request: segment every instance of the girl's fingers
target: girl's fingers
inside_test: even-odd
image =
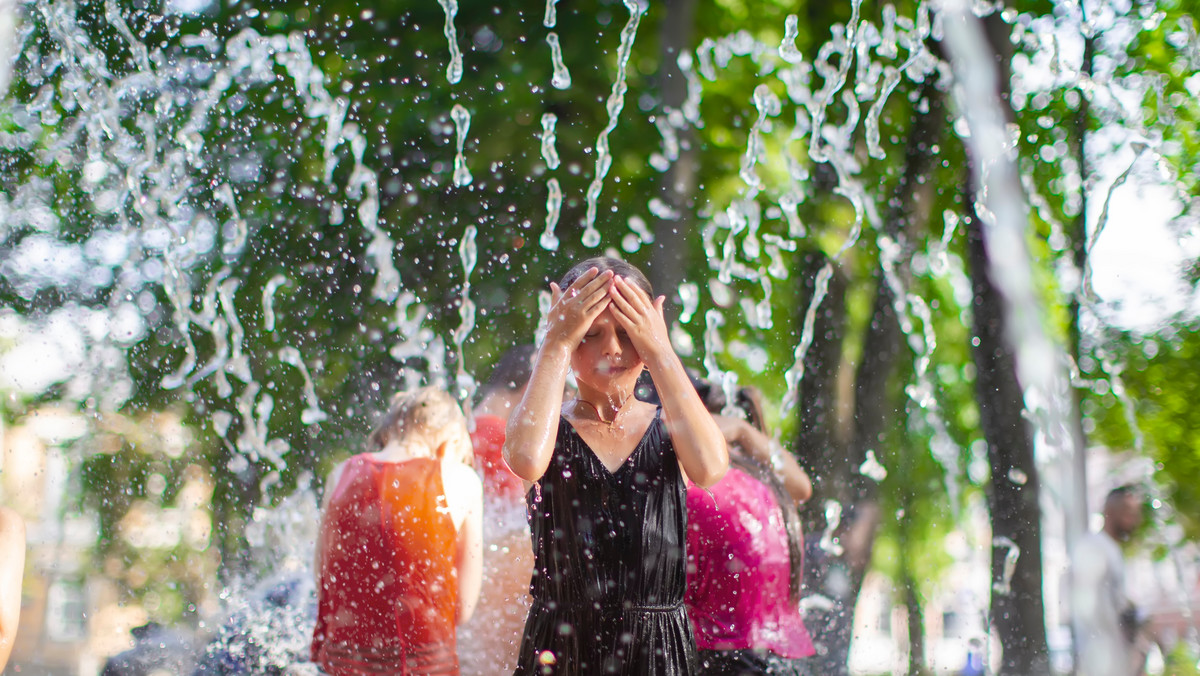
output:
[[[610,297],[606,294],[599,294],[589,299],[585,304],[585,313],[590,315],[594,312],[597,316],[612,302]]]
[[[597,275],[586,284],[581,287],[579,291],[580,295],[607,294],[608,288],[611,286],[613,275],[612,271],[607,271]]]
[[[620,325],[628,331],[636,325],[635,315],[628,306],[623,307],[617,299],[613,298],[611,301],[610,306],[614,317]]]
[[[593,267],[580,275],[569,287],[569,290],[574,291],[575,296],[584,294],[598,286],[603,286],[603,280],[606,274],[612,273],[600,273],[597,268]]]
[[[613,291],[610,295],[613,302],[614,306],[620,308],[626,314],[631,316],[636,314],[636,309],[624,293],[624,286],[618,277],[618,281],[613,285]]]
[[[618,296],[627,303],[632,313],[639,314],[647,312],[652,306],[652,301],[642,289],[622,278],[618,278],[618,282],[614,286],[617,292],[614,296]]]
[[[550,285],[552,293],[552,300],[551,304],[553,305],[557,304],[562,297],[563,293],[556,283],[552,282],[551,281]]]
[[[600,274],[597,268],[592,267],[580,275],[568,288],[569,289],[579,290],[593,280]]]

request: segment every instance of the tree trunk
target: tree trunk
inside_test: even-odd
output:
[[[904,596],[907,622],[908,644],[908,663],[907,672],[908,676],[920,676],[926,673],[925,664],[925,631],[922,610],[919,597],[915,589],[915,584],[907,565],[902,562],[903,572]]]
[[[976,385],[982,428],[987,444],[992,477],[988,499],[992,523],[992,586],[990,623],[1000,637],[1003,653],[1000,673],[1015,676],[1049,673],[1042,588],[1040,482],[1035,462],[1033,432],[1025,417],[1023,389],[1018,381],[1013,347],[1008,338],[1005,300],[987,273],[989,261],[982,224],[974,210],[976,188],[973,177],[964,199],[968,265],[974,297],[973,356],[977,372]],[[1007,119],[1012,119],[1007,87],[1011,74],[1007,27],[997,13],[983,20],[998,72],[999,98],[1005,105]]]
[[[853,431],[844,455],[820,465],[805,465],[818,473],[819,499],[835,499],[844,506],[839,535],[845,549],[840,557],[825,564],[829,569],[818,583],[817,592],[833,601],[834,609],[820,614],[810,628],[818,645],[818,672],[824,674],[846,674],[853,629],[853,613],[870,561],[880,516],[875,481],[858,472],[870,450],[882,460],[887,454],[881,445],[886,427],[902,408],[897,389],[889,386],[905,343],[895,312],[895,295],[881,268],[876,270],[876,292],[870,325],[864,338],[861,361],[855,373]],[[884,232],[907,251],[911,228],[923,225],[928,219],[928,211],[921,202],[921,189],[935,161],[933,152],[946,126],[940,92],[930,82],[921,91],[928,105],[910,130],[906,146],[904,170],[894,190],[884,222]],[[835,447],[810,431],[805,439],[803,431],[823,423],[804,407],[801,413],[802,449],[806,442],[826,443],[826,449]],[[827,356],[817,358],[808,373],[823,368],[836,368],[837,363]],[[815,384],[835,380],[829,376],[813,376]],[[907,277],[907,270],[898,270],[901,279]],[[908,261],[909,255],[902,255],[899,260]],[[804,386],[811,387],[809,375]],[[807,391],[801,401],[809,401]]]
[[[1073,405],[1072,410],[1072,428],[1074,451],[1071,461],[1071,492],[1066,496],[1065,513],[1065,536],[1068,559],[1073,561],[1077,543],[1088,530],[1087,444],[1082,415],[1083,390],[1072,386]],[[1087,279],[1085,272],[1087,266],[1088,244],[1087,230],[1089,165],[1087,160],[1086,143],[1089,120],[1089,102],[1087,97],[1080,97],[1075,119],[1076,156],[1081,177],[1080,202],[1079,212],[1074,221],[1071,235],[1072,261],[1081,275],[1081,283]],[[1078,368],[1083,353],[1081,328],[1082,312],[1081,302],[1088,290],[1082,285],[1072,297],[1069,306],[1069,347],[1071,357]],[[1094,36],[1085,34],[1082,71],[1089,79],[1092,75],[1095,46]],[[1080,665],[1079,655],[1075,651],[1078,641],[1073,641],[1073,665]],[[1069,578],[1070,590],[1067,598],[1077,597],[1073,579]]]
[[[1035,464],[1032,431],[1024,416],[1023,392],[1017,380],[1013,349],[1006,338],[1004,300],[987,275],[987,254],[978,217],[968,208],[966,223],[969,268],[974,298],[973,354],[977,372],[976,383],[981,423],[987,445],[992,477],[988,496],[993,535],[991,621],[1003,645],[1002,674],[1021,676],[1049,673],[1042,593],[1041,538],[1038,471]],[[1016,554],[1015,568],[1009,558]]]

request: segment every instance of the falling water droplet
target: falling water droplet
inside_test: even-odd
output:
[[[698,307],[699,301],[699,291],[698,287],[695,283],[687,282],[679,285],[678,289],[681,305],[681,310],[679,321],[684,324],[690,323],[691,320]]]
[[[552,31],[547,36],[547,42],[551,48],[551,52],[553,69],[553,75],[551,81],[552,86],[559,90],[568,89],[571,85],[571,76],[563,60],[562,48],[557,33]]]
[[[460,323],[453,333],[452,339],[456,363],[456,383],[459,389],[459,398],[464,401],[471,401],[475,390],[474,378],[466,371],[463,347],[466,339],[474,329],[476,322],[476,307],[470,296],[471,287],[470,276],[477,264],[478,254],[476,241],[477,229],[474,225],[467,225],[459,249],[463,275],[463,280],[459,311]]]
[[[311,425],[327,419],[327,414],[320,407],[313,380],[299,350],[290,346],[285,346],[278,351],[278,357],[280,361],[296,368],[300,371],[303,381],[303,392],[307,405],[301,414],[301,422],[306,425]]]
[[[865,120],[865,134],[867,142],[869,155],[876,159],[884,159],[887,155],[880,145],[879,119],[888,98],[900,81],[901,77],[901,70],[888,66],[885,70],[884,82],[877,98],[870,108]]]
[[[803,56],[796,46],[795,43],[799,36],[798,21],[798,16],[794,14],[789,14],[785,20],[785,34],[778,50],[779,56],[785,61],[791,64],[796,64],[803,61]]]
[[[816,311],[828,291],[828,284],[833,274],[832,266],[827,262],[817,274],[814,285],[814,293],[806,312],[800,341],[794,351],[794,363],[785,373],[785,381],[787,385],[787,390],[781,405],[782,412],[788,412],[797,404],[798,400],[800,383],[803,379],[805,370],[804,359],[813,340],[815,328]]]
[[[562,193],[559,181],[555,178],[550,178],[547,183],[548,192],[547,199],[547,208],[546,227],[540,238],[539,243],[545,250],[556,251],[559,245],[559,240],[554,232],[559,219],[562,200]]]
[[[826,522],[826,526],[822,534],[819,544],[822,550],[836,556],[840,556],[844,551],[842,547],[835,539],[834,534],[839,526],[842,513],[842,505],[836,501],[832,500],[826,500],[824,512]]]
[[[262,295],[263,316],[264,320],[263,322],[264,330],[272,333],[275,329],[274,296],[277,289],[281,286],[289,283],[288,278],[280,273],[271,278],[264,287]]]
[[[630,14],[630,18],[621,32],[617,58],[618,65],[616,78],[606,104],[608,121],[598,138],[595,150],[596,154],[596,165],[593,179],[587,190],[586,199],[585,229],[581,240],[585,247],[593,248],[599,245],[601,237],[595,226],[599,196],[602,190],[604,180],[611,167],[612,159],[609,150],[609,135],[615,128],[624,105],[624,96],[627,90],[626,79],[626,71],[640,20],[647,7],[637,0],[625,0],[624,4]]]
[[[877,482],[883,482],[889,474],[886,469],[877,459],[874,451],[869,449],[866,453],[866,457],[863,463],[859,467],[859,473]]]
[[[470,124],[471,114],[460,104],[456,104],[451,111],[451,116],[455,124],[456,132],[456,149],[454,176],[454,184],[460,188],[472,183],[472,176],[467,166],[464,151],[466,138]]]
[[[458,47],[454,19],[458,10],[457,0],[438,0],[445,13],[444,33],[449,45],[450,61],[447,67],[447,79],[450,84],[457,84],[461,79],[463,71],[462,56]]]
[[[1003,568],[999,579],[994,581],[993,588],[997,593],[1006,595],[1011,593],[1011,584],[1021,552],[1020,547],[1010,538],[1003,536],[998,536],[993,539],[992,546],[996,549],[1006,549]]]
[[[548,169],[553,170],[557,169],[560,163],[559,157],[556,148],[556,136],[555,131],[557,119],[556,114],[547,112],[542,115],[541,122],[542,129],[541,142],[541,155],[546,164]]]

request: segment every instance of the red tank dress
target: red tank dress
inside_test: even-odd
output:
[[[481,470],[485,496],[497,498],[513,503],[523,504],[524,486],[521,478],[514,474],[504,460],[502,452],[506,433],[506,421],[498,416],[487,414],[475,416],[475,430],[471,436],[476,463]]]
[[[408,676],[458,674],[455,633],[458,596],[456,557],[456,530],[449,512],[438,460],[418,459],[395,463],[378,461],[366,453],[349,459],[329,501],[319,535],[323,556],[319,579],[320,600],[311,649],[312,660],[331,676],[387,673]]]

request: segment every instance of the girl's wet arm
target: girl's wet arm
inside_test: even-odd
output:
[[[756,460],[770,468],[782,482],[785,489],[797,504],[807,501],[812,496],[812,486],[810,478],[793,455],[781,447],[777,441],[762,432],[749,423],[741,419],[724,416],[714,416],[728,443],[738,445]]]
[[[677,356],[673,351],[666,356],[646,361],[662,403],[665,421],[682,468],[691,481],[702,487],[709,487],[721,479],[727,471],[729,463],[728,447],[718,425],[697,394]]]
[[[548,467],[553,451],[571,353],[565,346],[544,343],[537,356],[528,385],[520,402],[512,412],[507,423],[503,454],[504,459],[513,472],[527,481],[537,481]]]
[[[546,334],[537,355],[524,396],[510,416],[507,424],[503,455],[511,470],[526,481],[538,481],[548,466],[552,455],[571,355],[596,317],[609,305],[608,293],[613,277],[612,271],[599,272],[594,266],[564,290],[551,283],[553,304],[546,318]]]
[[[728,448],[719,427],[697,394],[671,344],[663,312],[664,296],[653,300],[644,291],[622,278],[616,278],[612,292],[614,316],[626,331],[651,375],[660,398],[667,427],[682,467],[690,480],[703,487],[711,486],[724,476],[729,464]]]

